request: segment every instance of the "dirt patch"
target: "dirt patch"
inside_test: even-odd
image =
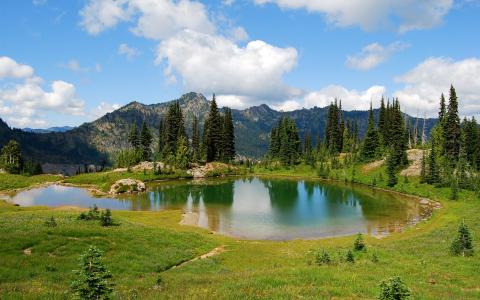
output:
[[[23,250],[23,252],[26,256],[30,256],[32,252],[31,248],[27,248]]]
[[[410,161],[410,165],[405,169],[401,171],[400,175],[403,176],[420,176],[421,172],[421,169],[423,154],[425,150],[417,149],[412,149],[407,151],[408,159]]]
[[[223,245],[218,247],[217,247],[212,250],[209,252],[202,255],[196,257],[192,259],[181,263],[171,268],[172,269],[183,266],[184,265],[192,262],[198,260],[204,259],[218,255],[224,252],[225,252],[225,246]]]
[[[180,221],[180,225],[187,225],[194,226],[198,224],[199,216],[199,214],[194,212],[190,212],[182,214],[182,220]]]
[[[380,160],[369,163],[362,167],[362,171],[365,172],[369,172],[373,170],[382,166],[385,162],[385,160],[383,159],[381,160]]]

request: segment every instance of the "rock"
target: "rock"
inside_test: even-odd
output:
[[[422,198],[420,201],[420,205],[430,205],[430,201],[428,199]]]
[[[0,168],[0,174],[6,174],[6,171],[4,169]]]
[[[145,185],[142,181],[129,178],[125,179],[122,179],[115,182],[111,187],[109,193],[112,194],[132,193],[137,192],[142,192],[146,190]]]
[[[204,165],[203,166],[193,165],[193,169],[187,170],[187,173],[191,175],[195,178],[202,178],[211,176],[214,177],[226,175],[236,172],[236,168],[228,165],[228,164],[217,162],[212,162]]]

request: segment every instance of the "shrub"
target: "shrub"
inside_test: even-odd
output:
[[[410,290],[406,286],[401,280],[398,276],[380,282],[380,290],[381,288],[380,294],[378,298],[380,300],[403,300],[408,298],[411,294]]]
[[[465,256],[469,256],[473,255],[473,247],[471,235],[468,227],[463,221],[458,228],[458,233],[457,237],[453,240],[450,248],[453,255],[460,256],[458,255]]]
[[[348,250],[347,254],[346,255],[346,261],[350,263],[354,263],[355,261],[353,253],[351,250]]]
[[[357,236],[357,237],[354,242],[354,249],[355,251],[359,251],[366,250],[366,246],[364,240],[363,241],[363,236],[360,232]]]
[[[50,218],[45,221],[45,226],[50,227],[56,227],[57,225],[57,224],[54,217],[52,215]]]
[[[111,216],[111,212],[110,209],[106,209],[106,212],[102,211],[100,218],[100,222],[101,226],[110,226],[114,225],[114,224],[113,220]]]
[[[320,251],[322,252],[318,251],[315,254],[315,263],[320,266],[320,265],[324,265],[329,264],[331,263],[331,259],[328,253],[324,250]]]
[[[80,257],[80,270],[74,271],[77,279],[71,283],[71,288],[75,295],[82,299],[109,299],[109,295],[113,290],[113,285],[110,281],[112,275],[103,263],[102,258],[102,252],[94,246],[90,246],[88,250]]]
[[[371,261],[374,263],[378,263],[379,261],[379,260],[378,256],[374,253],[372,256]]]
[[[87,213],[83,212],[79,215],[78,219],[81,220],[99,220],[100,218],[100,212],[96,204],[94,204],[93,207],[90,207],[88,212]]]

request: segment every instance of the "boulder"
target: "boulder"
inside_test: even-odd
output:
[[[145,183],[139,180],[131,179],[132,178],[129,178],[125,179],[121,179],[115,182],[111,187],[109,193],[112,194],[117,194],[130,193],[141,192],[145,191]]]

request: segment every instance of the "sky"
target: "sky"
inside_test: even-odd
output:
[[[203,93],[210,100],[214,92],[220,105],[240,109],[265,103],[275,109],[284,110],[326,106],[335,98],[340,99],[345,110],[367,110],[372,102],[376,108],[382,96],[386,98],[398,97],[404,111],[412,115],[436,117],[441,93],[448,94],[451,83],[456,87],[462,116],[480,116],[480,0],[470,0],[236,0],[1,0],[0,5],[0,117],[13,127],[47,128],[53,126],[76,126],[95,119],[132,101],[148,104],[169,101],[191,91]]]

